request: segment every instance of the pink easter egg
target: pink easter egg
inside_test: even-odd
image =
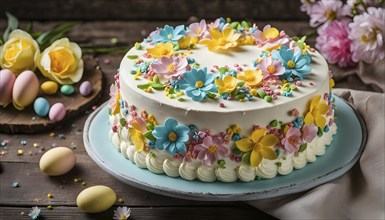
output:
[[[66,110],[64,105],[61,103],[57,103],[53,105],[52,106],[49,111],[49,119],[55,122],[59,122],[60,121],[64,118],[66,114]]]
[[[8,104],[12,102],[12,91],[16,78],[13,72],[7,69],[2,69],[4,70],[0,70],[0,106],[6,107]]]
[[[16,109],[21,110],[33,103],[36,98],[38,94],[39,88],[39,81],[35,74],[31,70],[27,70],[18,75],[18,76],[15,81],[13,88],[12,95],[13,99],[13,103]]]

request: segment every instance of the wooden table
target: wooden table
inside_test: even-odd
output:
[[[242,202],[209,202],[193,201],[171,198],[144,191],[122,183],[98,167],[85,151],[82,138],[84,123],[92,109],[61,127],[56,127],[55,130],[32,135],[16,135],[0,134],[0,140],[10,140],[6,147],[0,147],[0,203],[0,219],[27,219],[29,210],[34,206],[40,206],[42,219],[112,219],[114,209],[119,206],[128,206],[132,211],[132,219],[242,219],[275,219],[265,213]],[[79,43],[82,47],[95,46],[111,46],[111,39],[114,38],[118,41],[117,45],[132,46],[134,42],[139,41],[152,30],[156,27],[162,27],[166,22],[124,21],[92,21],[81,23],[75,27],[69,36],[71,40]],[[116,202],[114,206],[107,211],[97,214],[87,214],[79,210],[76,205],[76,196],[85,188],[94,185],[105,185],[111,187],[123,201],[122,203]],[[43,152],[55,146],[65,146],[74,148],[77,158],[77,163],[74,169],[62,176],[50,177],[40,172],[38,162]],[[111,54],[107,55],[94,55],[103,71],[105,81],[104,90],[100,104],[108,99],[109,86],[113,81],[113,77],[121,61],[123,54]],[[287,30],[287,34],[300,36],[306,34],[310,29],[307,21],[279,22],[273,22],[265,21],[259,25],[270,23],[278,28]],[[35,30],[44,30],[59,22],[33,22]],[[3,19],[0,23],[0,30],[4,30],[5,22]],[[24,151],[24,155],[16,155],[19,149]],[[16,188],[11,185],[17,182],[20,186]],[[54,198],[48,198],[46,194],[52,194]],[[73,181],[77,178],[82,180],[77,183]],[[52,210],[47,209],[48,204],[52,206]],[[181,22],[168,22],[167,23],[176,24]],[[54,137],[50,136],[51,132],[55,133]],[[21,27],[26,27],[26,21]],[[35,142],[39,147],[34,147]],[[26,141],[25,146],[21,143]]]

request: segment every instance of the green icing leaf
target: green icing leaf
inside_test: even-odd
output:
[[[278,125],[278,121],[276,120],[274,120],[270,122],[270,126],[273,127],[277,127]]]
[[[322,129],[318,127],[318,132],[317,133],[318,137],[321,137],[323,134],[323,130]]]
[[[231,94],[232,96],[236,96],[238,94],[239,90],[237,89],[236,89],[232,91]]]
[[[216,94],[209,92],[207,95],[208,98],[211,99],[216,99]]]
[[[242,21],[241,24],[241,26],[247,28],[245,27],[249,27],[249,25],[246,21]]]
[[[239,155],[243,152],[238,149],[239,148],[234,147],[236,148],[233,148],[232,153],[236,155]]]
[[[302,144],[299,149],[299,152],[303,152],[307,147],[307,143],[303,144]]]
[[[186,100],[183,98],[178,98],[177,100],[181,102],[184,102]]]
[[[156,83],[160,83],[159,76],[157,75],[156,74],[153,78],[153,82]]]
[[[241,81],[236,84],[240,87],[241,87],[246,83],[243,81]]]
[[[250,164],[250,160],[251,152],[252,151],[248,152],[242,155],[242,160],[245,164],[249,165]]]
[[[281,167],[282,165],[282,163],[281,162],[277,162],[274,164],[278,167]]]
[[[139,85],[136,87],[142,90],[149,88],[153,83],[154,82],[150,82],[148,83]]]
[[[231,28],[236,29],[237,29],[240,24],[239,22],[232,22],[230,25]]]
[[[124,127],[126,125],[126,121],[125,118],[121,118],[120,121],[121,126]]]
[[[170,88],[168,91],[168,94],[176,94],[175,89],[174,88]]]
[[[226,162],[223,160],[218,160],[217,163],[219,167],[219,168],[224,169],[226,168],[225,164],[226,166]]]
[[[154,131],[154,125],[150,123],[147,123],[146,126],[147,129],[152,131],[153,129]]]
[[[143,132],[143,136],[147,139],[151,141],[156,141],[156,138],[153,136],[152,131],[148,131],[144,133]]]
[[[224,73],[228,72],[228,69],[224,67],[220,67],[218,70],[221,74],[226,74]]]
[[[157,90],[164,90],[165,87],[166,86],[160,83],[155,83],[151,85],[151,87]]]
[[[138,57],[138,55],[127,55],[127,58],[130,59],[137,59]]]
[[[244,99],[246,96],[246,94],[238,94],[240,95],[236,95],[234,98],[237,100]]]

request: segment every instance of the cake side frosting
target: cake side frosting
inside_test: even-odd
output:
[[[111,86],[110,115],[110,137],[115,147],[128,159],[141,168],[147,168],[150,172],[191,180],[198,179],[205,182],[220,181],[227,182],[240,181],[251,181],[257,178],[274,178],[277,174],[286,175],[297,169],[303,168],[308,162],[314,162],[316,157],[324,154],[326,145],[330,144],[336,131],[334,120],[334,108],[331,88],[333,84],[325,61],[320,54],[306,45],[302,40],[289,38],[284,32],[266,25],[261,31],[254,25],[235,26],[220,19],[208,24],[203,20],[188,27],[178,26],[174,28],[169,26],[157,30],[141,43],[136,44],[123,58],[115,84]],[[197,24],[200,28],[200,35],[195,32]]]

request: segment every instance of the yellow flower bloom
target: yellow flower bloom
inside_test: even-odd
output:
[[[243,72],[239,72],[237,75],[237,78],[246,82],[247,85],[252,86],[257,86],[261,83],[263,78],[262,73],[262,71],[258,69],[259,70],[253,71],[255,70],[247,70]]]
[[[115,103],[112,110],[111,109],[111,114],[114,115],[118,114],[120,111],[120,101],[119,103],[120,97],[120,92],[118,91],[115,97]]]
[[[18,29],[11,32],[7,41],[0,49],[0,64],[3,69],[8,69],[17,75],[26,70],[30,70],[34,71],[36,68],[35,62],[38,57],[40,53],[39,47],[36,41],[32,38],[30,34]]]
[[[38,68],[44,76],[58,83],[63,84],[72,84],[80,81],[82,77],[84,68],[84,64],[82,58],[82,52],[80,47],[76,43],[70,42],[68,38],[62,38],[52,43],[52,45],[45,49],[39,57],[37,63]]]
[[[255,167],[259,165],[263,158],[270,159],[268,160],[273,160],[277,158],[277,156],[273,148],[279,141],[279,140],[275,135],[271,134],[266,134],[266,129],[262,128],[253,131],[250,138],[243,138],[235,142],[238,149],[243,152],[251,152],[250,159],[250,164]]]
[[[329,90],[331,90],[333,88],[335,84],[334,79],[330,78],[329,81]]]
[[[145,144],[145,139],[143,135],[143,132],[140,127],[138,123],[137,122],[133,122],[131,123],[132,127],[133,128],[129,128],[130,139],[132,143],[133,143],[136,148],[137,152],[141,152],[144,150]]]
[[[155,47],[151,48],[148,48],[147,51],[153,58],[167,57],[169,58],[173,53],[174,52],[172,43],[170,42],[166,43],[158,43]]]
[[[180,49],[187,49],[191,47],[193,45],[197,44],[198,40],[198,38],[194,37],[185,36],[181,38],[178,42]]]
[[[238,44],[241,45],[253,45],[255,44],[255,40],[250,36],[246,36],[246,37],[239,38],[238,40]]]
[[[326,124],[326,118],[325,116],[329,110],[329,106],[327,105],[325,101],[321,100],[321,96],[319,95],[313,98],[310,104],[309,113],[308,111],[304,119],[304,123],[307,125],[310,125],[314,123],[319,127],[322,128],[324,128]]]
[[[237,81],[235,77],[231,76],[227,75],[229,76],[225,76],[224,79],[217,79],[216,78],[215,83],[218,88],[219,95],[220,94],[227,93],[231,93],[237,86]]]
[[[211,39],[204,39],[199,42],[199,43],[207,45],[207,46],[210,51],[214,51],[220,49],[227,49],[232,47],[236,47],[238,43],[237,42],[238,38],[242,35],[238,33],[235,34],[235,30],[231,28],[226,28],[221,32],[217,29],[215,28],[210,30],[210,35]]]

